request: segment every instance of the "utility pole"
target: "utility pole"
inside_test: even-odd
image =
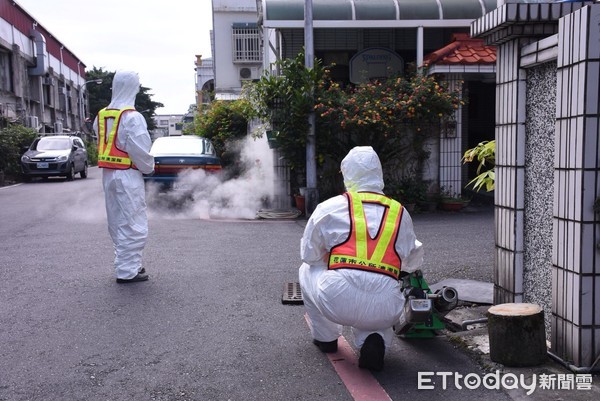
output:
[[[317,176],[316,169],[316,145],[315,122],[315,112],[312,106],[308,118],[309,130],[307,135],[306,152],[306,182],[307,186],[305,194],[305,210],[306,216],[310,216],[316,207],[318,202]],[[312,0],[305,0],[304,9],[304,33],[305,55],[305,67],[308,69],[314,69],[314,51],[313,28],[313,4]],[[307,95],[312,99],[314,95],[314,88]]]

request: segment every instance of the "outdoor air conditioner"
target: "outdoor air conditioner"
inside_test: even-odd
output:
[[[54,79],[51,77],[44,77],[43,80],[43,84],[46,85],[53,86],[54,84]]]
[[[39,124],[39,121],[37,116],[27,115],[25,119],[25,125],[30,128],[37,129]]]
[[[259,67],[240,67],[239,70],[239,79],[242,80],[255,80],[260,78],[260,72]]]
[[[54,125],[54,133],[62,133],[63,131],[63,126],[62,122],[55,122]]]

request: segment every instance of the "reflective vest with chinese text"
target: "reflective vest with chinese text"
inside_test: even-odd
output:
[[[395,249],[395,244],[399,230],[403,208],[399,202],[380,194],[361,192],[348,192],[344,194],[348,198],[351,224],[349,236],[344,242],[333,247],[330,252],[328,269],[352,268],[379,273],[398,279],[401,267],[401,260]],[[382,205],[385,209],[377,235],[373,238],[370,236],[364,211],[363,203],[370,203]]]
[[[114,169],[124,169],[135,168],[129,156],[125,151],[118,149],[117,144],[118,127],[122,116],[125,112],[136,110],[132,107],[121,109],[109,109],[105,108],[99,111],[98,116],[98,167]],[[107,121],[112,119],[113,123],[110,132],[107,132]]]

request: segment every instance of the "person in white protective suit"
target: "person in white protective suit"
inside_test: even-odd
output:
[[[145,188],[143,174],[151,174],[154,170],[154,158],[149,152],[152,144],[145,119],[134,107],[135,99],[140,87],[138,74],[130,71],[117,71],[114,76],[112,86],[112,96],[110,104],[99,112],[94,122],[94,129],[98,136],[98,166],[103,169],[102,176],[109,234],[113,242],[115,255],[114,264],[117,283],[130,283],[148,280],[149,277],[142,266],[142,254],[148,234],[148,223],[146,211]]]
[[[342,326],[352,327],[356,347],[360,349],[359,367],[377,371],[382,369],[386,346],[390,344],[394,335],[393,328],[401,316],[405,300],[398,280],[401,268],[411,271],[421,266],[423,259],[422,243],[416,239],[410,215],[400,204],[383,195],[384,182],[381,164],[377,154],[370,146],[354,147],[343,160],[341,166],[346,193],[329,199],[319,204],[308,220],[301,242],[301,258],[303,262],[299,271],[299,279],[314,345],[324,352],[337,352],[337,338],[342,334]]]

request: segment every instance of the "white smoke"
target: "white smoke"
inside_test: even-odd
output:
[[[187,170],[179,175],[175,189],[165,193],[161,193],[156,186],[148,186],[146,194],[149,207],[149,216],[155,217],[218,219],[255,219],[259,210],[267,207],[274,194],[273,152],[269,149],[266,137],[255,139],[249,136],[239,143],[241,150],[241,163],[245,168],[240,177],[225,180],[223,172],[214,174],[201,169]]]

